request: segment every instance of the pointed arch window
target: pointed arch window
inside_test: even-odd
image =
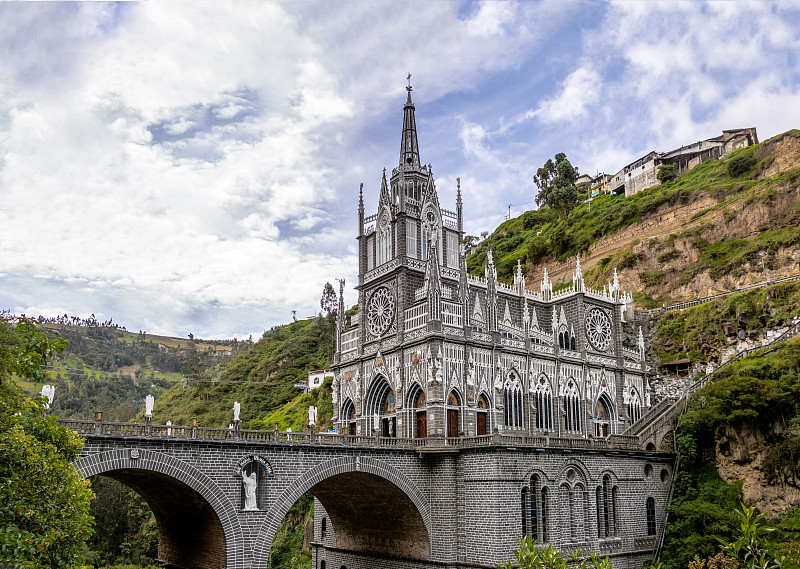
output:
[[[534,385],[534,403],[536,411],[536,428],[542,430],[553,430],[553,411],[552,394],[550,384],[546,377],[547,376],[541,375]]]
[[[389,261],[391,257],[391,226],[388,214],[384,214],[380,222],[378,229],[378,234],[377,261],[377,265],[381,265]]]
[[[628,415],[631,425],[637,421],[641,418],[641,399],[638,393],[635,388],[631,388],[630,392],[627,407]]]
[[[504,390],[504,423],[506,427],[513,428],[523,428],[523,405],[522,390],[519,377],[516,373],[512,372],[509,376],[505,383]]]
[[[580,432],[581,428],[581,407],[579,395],[577,387],[574,381],[570,379],[567,384],[564,394],[563,400],[564,408],[564,427],[567,432]]]

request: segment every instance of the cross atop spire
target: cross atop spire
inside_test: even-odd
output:
[[[408,73],[408,85],[406,89],[408,93],[407,100],[404,107],[404,117],[400,156],[400,167],[416,169],[420,169],[420,162],[415,119],[415,110],[411,96],[412,88],[410,80],[412,74]]]

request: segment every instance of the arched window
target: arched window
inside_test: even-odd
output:
[[[541,489],[541,514],[540,518],[541,522],[541,540],[544,544],[549,541],[549,522],[548,524],[549,506],[548,501],[549,493],[547,487]]]
[[[539,531],[540,523],[539,516],[541,511],[540,502],[541,498],[540,494],[541,486],[540,480],[538,474],[534,474],[530,480],[530,534],[534,541],[535,540],[539,539]]]
[[[652,536],[656,535],[656,521],[655,502],[653,497],[648,497],[646,501],[647,529],[647,535]]]
[[[512,371],[505,383],[504,390],[504,423],[506,427],[513,428],[523,428],[523,405],[522,390],[519,378],[517,374]]]
[[[546,377],[547,376],[541,375],[534,385],[534,403],[536,411],[536,428],[542,430],[553,430],[552,394],[550,384]]]
[[[389,261],[391,257],[391,228],[388,214],[384,214],[379,224],[378,231],[377,265],[381,265]]]
[[[485,394],[482,394],[478,397],[476,405],[477,409],[476,414],[476,435],[478,436],[487,435],[489,431],[489,412],[488,414],[489,405],[488,400]]]
[[[579,395],[577,386],[571,378],[568,382],[564,392],[563,402],[564,406],[564,425],[565,431],[572,432],[580,432],[581,428],[581,408]]]
[[[638,393],[635,388],[631,388],[629,395],[627,407],[628,415],[631,424],[635,423],[641,416],[641,399]]]
[[[609,500],[610,496],[610,477],[606,474],[602,480],[602,485],[597,488],[597,501],[598,523],[598,537],[602,539],[607,538],[611,536],[610,526],[610,504]]]
[[[323,517],[321,521],[321,537],[324,538],[326,533],[327,525],[327,518]]]

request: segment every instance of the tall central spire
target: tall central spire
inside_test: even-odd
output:
[[[408,93],[407,100],[404,107],[404,117],[400,156],[400,167],[406,166],[416,169],[420,169],[420,161],[415,120],[415,109],[411,97],[412,87],[410,81],[411,73],[408,77],[409,84],[406,88]]]

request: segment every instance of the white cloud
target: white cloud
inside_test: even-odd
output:
[[[559,93],[553,98],[543,101],[537,109],[527,116],[536,117],[546,123],[562,121],[571,121],[585,117],[588,111],[587,107],[599,99],[601,79],[595,70],[584,67],[580,67],[564,79]]]
[[[507,205],[533,201],[532,173],[547,157],[564,150],[585,171],[617,168],[640,151],[668,148],[717,134],[722,128],[756,125],[762,137],[790,128],[798,117],[797,15],[783,5],[731,3],[652,3],[590,4],[482,2],[464,16],[459,2],[333,2],[287,3],[4,3],[0,12],[0,305],[20,310],[112,316],[132,327],[167,333],[240,337],[288,319],[291,309],[314,313],[324,282],[340,276],[354,283],[357,186],[363,180],[368,210],[376,205],[381,169],[396,162],[406,72],[411,71],[423,160],[433,163],[443,206],[453,209],[456,176],[461,177],[468,233],[479,233],[500,221]]]

